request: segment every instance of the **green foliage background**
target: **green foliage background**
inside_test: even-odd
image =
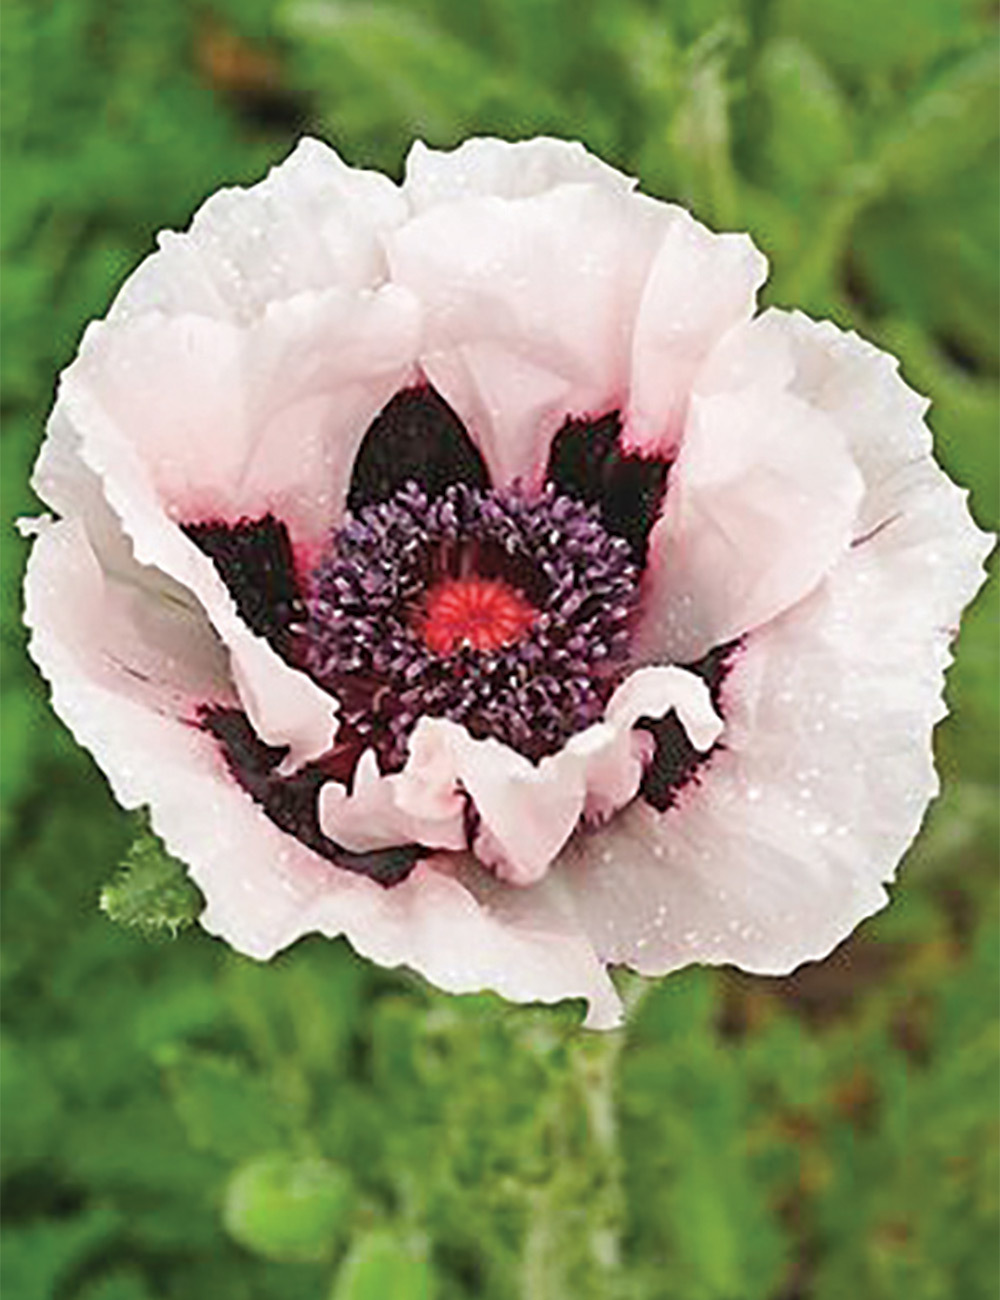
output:
[[[749,228],[773,260],[768,300],[831,316],[901,353],[907,378],[932,396],[939,451],[985,526],[997,526],[997,55],[992,4],[976,0],[481,0],[357,0],[182,0],[166,5],[108,0],[7,0],[3,24],[3,842],[5,858],[3,1075],[4,1300],[366,1300],[625,1298],[649,1300],[976,1300],[997,1295],[996,583],[967,620],[937,746],[945,787],[889,909],[823,965],[775,982],[698,969],[666,981],[645,1000],[626,1041],[576,1033],[577,1010],[506,1012],[493,997],[447,999],[413,979],[367,967],[342,944],[309,941],[262,969],[194,930],[159,942],[111,924],[96,903],[133,833],[90,762],[53,719],[23,650],[18,591],[24,550],[9,521],[37,508],[25,486],[58,370],[161,226],[183,226],[200,199],[222,184],[255,179],[307,127],[329,138],[350,161],[397,172],[412,136],[447,145],[471,133],[574,136],[719,227]]]

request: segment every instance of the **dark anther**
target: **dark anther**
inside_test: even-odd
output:
[[[432,387],[425,385],[398,392],[375,419],[365,434],[354,464],[348,498],[348,509],[355,514],[365,506],[385,502],[409,481],[415,481],[429,498],[434,498],[452,483],[460,482],[484,490],[489,487],[489,476],[481,456],[458,417]]]
[[[640,792],[651,805],[662,812],[673,806],[681,790],[693,779],[697,780],[699,771],[719,746],[703,753],[693,747],[675,712],[671,710],[661,719],[642,718],[637,725],[648,732],[656,742],[653,757],[644,774]],[[714,648],[697,662],[684,666],[690,671],[698,675],[708,686],[714,708],[722,715],[722,687],[741,643],[738,639]]]
[[[319,788],[329,779],[342,779],[342,770],[353,770],[358,754],[341,755],[336,748],[330,757],[308,765],[288,778],[277,775],[276,770],[288,751],[284,746],[269,746],[257,736],[246,714],[237,709],[210,707],[202,711],[198,724],[219,742],[226,763],[235,780],[280,829],[296,838],[309,849],[339,867],[371,878],[387,887],[404,880],[426,852],[413,844],[365,853],[350,852],[322,833],[318,820],[317,799]]]
[[[547,475],[562,492],[599,507],[603,524],[607,531],[623,538],[629,543],[635,563],[645,566],[649,534],[658,516],[666,488],[669,467],[667,463],[624,452],[621,448],[621,421],[619,412],[613,412],[595,421],[568,419],[554,438],[550,453]]]
[[[288,657],[293,634],[292,627],[304,617],[291,544],[286,525],[270,514],[256,520],[243,519],[234,524],[217,521],[184,524],[183,531],[211,559],[234,599],[241,617],[254,632],[263,637],[283,656]]]

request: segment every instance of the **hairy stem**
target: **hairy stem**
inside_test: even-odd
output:
[[[551,1178],[532,1193],[522,1257],[521,1291],[526,1300],[613,1300],[620,1292],[622,1280],[622,1236],[625,1226],[625,1201],[617,1103],[620,1060],[636,1010],[648,984],[634,976],[622,988],[627,1020],[621,1029],[601,1034],[577,1031],[565,1042],[566,1070],[549,1101],[552,1139],[556,1157]]]

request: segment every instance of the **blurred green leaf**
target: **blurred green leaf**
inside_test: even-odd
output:
[[[779,1227],[772,1221],[757,1189],[749,1139],[750,1107],[745,1083],[734,1057],[717,1043],[711,1021],[714,1005],[712,978],[701,972],[682,976],[652,994],[643,1012],[641,1044],[625,1062],[624,1116],[631,1155],[628,1172],[635,1226],[646,1251],[652,1251],[671,1280],[667,1295],[700,1300],[761,1300],[772,1295],[779,1280],[786,1250]]]
[[[889,185],[916,195],[935,191],[981,161],[988,163],[994,155],[1000,132],[997,110],[1000,105],[1000,50],[993,44],[975,49],[933,77],[877,138],[876,148]]]
[[[348,1173],[326,1161],[277,1153],[256,1158],[240,1167],[232,1176],[226,1188],[223,1215],[225,1226],[234,1239],[251,1251],[278,1261],[308,1261],[329,1259],[346,1234],[355,1199],[352,1182]]]
[[[737,24],[723,23],[709,30],[686,54],[680,72],[680,81],[674,113],[666,138],[681,196],[699,210],[703,218],[720,227],[732,226],[737,220],[737,182],[731,152],[730,108],[733,92],[728,72],[730,61],[744,39],[743,29]]]
[[[940,52],[961,46],[987,26],[985,7],[976,0],[912,0],[901,6],[894,0],[841,0],[827,4],[815,4],[808,0],[776,0],[772,21],[780,32],[795,35],[808,42],[816,54],[856,81],[880,81],[901,74],[912,74],[927,66]]]
[[[235,1159],[255,1153],[280,1147],[293,1130],[295,1116],[284,1109],[265,1079],[247,1072],[234,1059],[173,1049],[161,1049],[159,1056],[166,1072],[167,1083],[178,1114],[193,1146],[228,1159]]]
[[[74,1300],[153,1300],[153,1293],[147,1286],[139,1272],[122,1270],[107,1275],[84,1285],[82,1289],[75,1295]]]
[[[2,1151],[2,1167],[5,1176],[45,1158],[59,1139],[58,1125],[62,1100],[52,1082],[45,1061],[6,1031],[0,1038],[0,1111],[6,1118]]]
[[[5,1297],[13,1297],[17,1300],[57,1300],[59,1289],[72,1272],[105,1243],[115,1233],[120,1221],[118,1216],[107,1210],[96,1209],[88,1212],[54,1221],[6,1229],[0,1236],[0,1288]]]
[[[758,146],[772,183],[796,195],[817,191],[831,192],[836,186],[838,170],[850,161],[854,152],[854,126],[847,100],[823,63],[798,41],[786,38],[770,42],[762,51],[757,62],[756,75],[767,120],[763,144]]]
[[[330,1294],[330,1300],[384,1300],[387,1296],[397,1300],[432,1300],[434,1293],[432,1274],[425,1252],[414,1248],[410,1241],[383,1228],[368,1233],[354,1241],[338,1272],[335,1284]]]

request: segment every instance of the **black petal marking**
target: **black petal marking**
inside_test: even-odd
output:
[[[219,742],[226,764],[235,780],[280,829],[291,835],[315,853],[339,867],[369,877],[387,887],[403,881],[426,853],[421,847],[413,844],[365,853],[350,852],[322,833],[316,808],[319,788],[329,779],[340,779],[355,767],[357,759],[349,744],[334,750],[330,757],[308,765],[289,777],[281,777],[274,771],[288,752],[285,746],[268,746],[256,734],[246,714],[235,708],[208,707],[202,711],[198,724]]]
[[[645,566],[649,534],[658,516],[666,489],[669,465],[665,462],[623,452],[620,444],[622,431],[620,413],[615,411],[595,421],[569,419],[555,437],[551,447],[547,476],[562,492],[599,507],[602,523],[606,530],[623,538],[629,543],[634,561],[641,566]]]
[[[684,667],[701,678],[708,687],[713,707],[721,714],[722,686],[736,659],[736,655],[742,645],[742,638],[737,638],[712,649],[699,660]]]
[[[212,561],[233,597],[240,615],[252,631],[265,638],[280,655],[288,658],[293,637],[292,627],[305,616],[287,526],[269,513],[258,520],[241,519],[236,525],[214,520],[182,525],[182,530]]]
[[[643,719],[637,725],[650,733],[656,742],[654,756],[644,774],[640,789],[642,796],[653,806],[662,812],[674,804],[680,791],[695,774],[707,755],[700,754],[691,744],[674,710],[670,710],[663,718],[657,720]]]
[[[456,481],[485,491],[489,486],[489,476],[481,455],[456,414],[432,387],[425,385],[398,392],[375,419],[364,436],[354,464],[348,498],[348,509],[355,514],[365,506],[385,502],[408,482],[414,481],[431,500]]]
[[[693,747],[674,710],[670,710],[662,719],[643,718],[636,724],[653,735],[655,745],[654,755],[643,776],[640,792],[651,805],[662,812],[674,805],[681,790],[693,779],[697,780],[699,772],[719,747],[718,743],[704,754]],[[721,717],[722,689],[723,683],[735,660],[741,643],[738,639],[715,648],[698,661],[683,667],[702,678],[709,689],[713,705]]]

